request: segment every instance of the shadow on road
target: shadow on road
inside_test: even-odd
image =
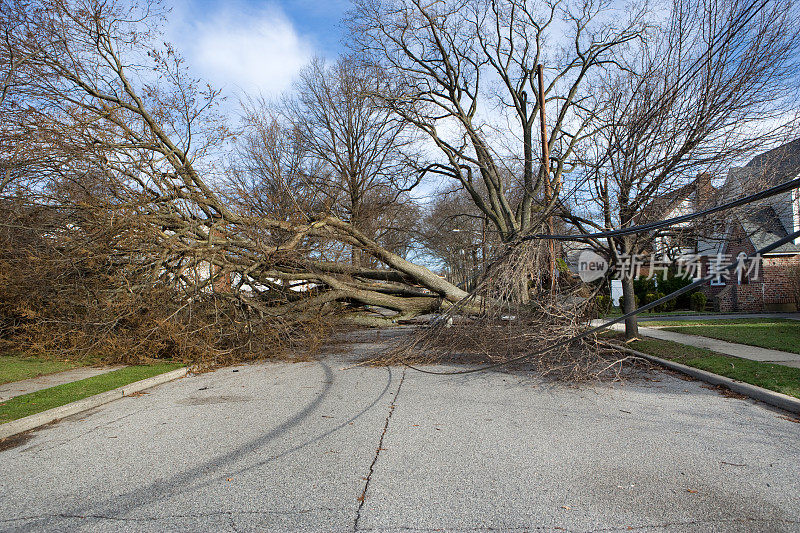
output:
[[[100,506],[86,505],[69,510],[65,510],[56,516],[50,515],[38,517],[39,522],[27,522],[16,529],[18,531],[37,529],[45,529],[66,531],[78,529],[83,526],[75,524],[70,525],[68,521],[74,518],[100,518],[119,519],[134,510],[165,499],[190,487],[199,488],[217,481],[216,476],[221,474],[221,470],[234,464],[249,456],[254,455],[271,442],[299,425],[318,409],[328,395],[334,384],[334,375],[326,361],[317,360],[324,373],[323,387],[311,402],[284,422],[261,436],[215,459],[195,466],[170,478],[149,484],[119,496],[113,496]],[[386,367],[386,384],[379,394],[363,409],[341,424],[280,453],[246,467],[233,471],[225,471],[224,476],[235,475],[267,464],[321,440],[342,429],[375,407],[389,390],[393,379],[392,370]],[[63,518],[63,523],[53,523],[54,518]]]

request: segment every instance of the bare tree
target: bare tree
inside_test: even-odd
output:
[[[264,122],[262,132],[277,150],[258,163],[258,169],[274,179],[293,179],[302,186],[290,197],[268,197],[262,205],[245,205],[222,194],[216,185],[222,182],[216,161],[231,135],[214,111],[220,93],[190,77],[180,56],[171,47],[153,48],[160,13],[157,4],[133,5],[85,0],[72,3],[44,0],[33,3],[13,3],[6,14],[10,46],[28,59],[16,72],[15,100],[50,124],[47,130],[58,134],[48,146],[55,157],[47,164],[59,186],[39,190],[38,202],[60,207],[80,208],[79,191],[106,220],[126,220],[135,226],[136,245],[119,252],[136,272],[135,285],[167,287],[189,303],[228,276],[236,285],[218,295],[259,316],[295,320],[309,314],[352,307],[381,306],[405,317],[460,300],[466,293],[419,265],[413,264],[378,241],[401,216],[376,217],[381,228],[359,227],[339,218],[315,200],[308,176],[319,177],[314,165],[305,166],[308,136],[297,127],[286,131]],[[371,268],[328,261],[326,251],[333,247],[356,247],[384,268]],[[388,173],[386,152],[365,142],[357,150],[375,150],[375,159],[363,156],[369,164],[351,168],[367,180],[375,179],[372,173]],[[396,200],[396,188],[389,196],[373,195],[379,205]],[[237,182],[244,187],[266,185],[247,176]],[[123,282],[108,293],[123,294],[133,288]],[[364,137],[381,143],[383,132]],[[58,187],[76,191],[76,195],[64,196]],[[274,192],[282,195],[287,189],[285,181]],[[296,290],[299,284],[314,290]],[[279,162],[283,167],[265,170]],[[391,244],[399,251],[403,244]]]
[[[487,223],[485,215],[476,207],[467,193],[462,189],[455,191],[446,191],[437,195],[427,211],[421,230],[425,250],[437,260],[448,279],[460,286],[470,289],[479,278],[495,255],[495,251],[499,246],[497,234]]]
[[[734,0],[710,4],[702,1],[677,0],[672,4],[667,24],[659,28],[642,47],[634,51],[627,71],[605,77],[596,90],[603,105],[591,113],[599,128],[590,147],[582,155],[590,186],[580,191],[573,203],[594,206],[579,215],[574,211],[563,215],[582,231],[619,229],[659,220],[671,210],[670,195],[687,186],[697,175],[714,175],[753,150],[784,137],[794,103],[791,98],[797,73],[798,23],[796,10],[784,2],[752,3]],[[590,243],[596,248],[604,250],[614,261],[647,251],[659,234],[647,231]],[[636,309],[632,276],[623,276],[624,312]],[[626,320],[626,336],[631,338],[637,335],[636,317]]]
[[[244,127],[237,143],[230,163],[225,174],[227,191],[235,193],[230,200],[236,203],[237,209],[255,216],[291,221],[308,221],[314,214],[324,210],[326,196],[316,187],[315,178],[322,171],[314,162],[303,136],[297,128],[283,123],[280,117],[276,115],[270,104],[262,100],[245,103]]]
[[[388,229],[380,227],[382,216],[401,204],[409,202],[407,192],[411,187],[408,160],[413,139],[408,131],[407,124],[376,104],[375,93],[384,94],[390,89],[384,73],[374,65],[345,56],[329,67],[322,59],[315,59],[301,73],[293,95],[285,100],[283,114],[302,138],[310,154],[320,162],[315,177],[316,188],[325,199],[332,213],[368,236],[381,242],[379,234]],[[350,248],[352,264],[357,267],[362,263],[360,247],[355,246]]]
[[[437,161],[422,168],[421,172],[457,181],[506,242],[541,225],[556,203],[576,147],[595,132],[591,116],[577,112],[592,103],[590,82],[595,74],[615,65],[618,51],[641,36],[643,10],[634,6],[622,13],[613,11],[605,2],[557,1],[534,4],[522,1],[465,0],[432,2],[413,0],[387,3],[376,0],[357,0],[351,22],[353,38],[359,51],[382,65],[397,82],[396,92],[383,95],[385,105],[425,134],[439,153]],[[543,168],[537,125],[540,109],[536,70],[539,63],[546,63],[548,80],[545,88],[552,168]],[[563,32],[563,38],[555,39],[552,35]]]
[[[278,106],[262,99],[246,104],[245,125],[239,137],[226,180],[227,190],[240,211],[297,222],[307,222],[324,214],[350,219],[354,198],[359,212],[359,229],[391,252],[405,256],[412,245],[412,228],[418,221],[418,206],[403,187],[407,178],[405,165],[398,161],[401,141],[395,137],[386,140],[384,149],[393,152],[379,154],[390,162],[385,164],[375,161],[372,170],[368,171],[369,165],[355,173],[363,179],[343,179],[341,171],[336,171],[330,161],[336,158],[327,152],[322,141],[311,135],[311,127],[303,123],[304,115],[290,111],[300,105],[294,100],[290,106]],[[362,109],[364,115],[353,121],[356,135],[342,134],[353,139],[353,155],[341,158],[345,161],[356,160],[362,152],[368,136],[363,130],[372,128],[377,132],[387,125],[364,124],[365,120],[384,120],[377,110]],[[348,254],[352,263],[353,246],[329,243],[325,254],[328,261],[340,261]],[[365,256],[363,266],[377,267],[373,258]],[[316,113],[335,113],[331,110]],[[345,177],[354,173],[345,171]],[[362,256],[356,246],[357,256]],[[338,104],[344,105],[343,97]]]

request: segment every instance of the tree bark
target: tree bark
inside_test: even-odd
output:
[[[622,280],[623,298],[623,310],[625,314],[633,311],[637,309],[634,290],[633,278],[629,276],[624,276]],[[638,320],[636,316],[632,316],[625,320],[625,333],[626,341],[638,337]]]

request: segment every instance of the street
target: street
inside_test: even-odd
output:
[[[784,413],[749,400],[729,397],[700,383],[655,370],[622,382],[573,386],[546,382],[521,372],[491,372],[458,377],[429,376],[399,367],[353,366],[354,356],[370,345],[362,340],[312,362],[241,365],[178,380],[46,427],[8,443],[0,454],[0,530],[5,531],[566,531],[800,531],[800,424]]]

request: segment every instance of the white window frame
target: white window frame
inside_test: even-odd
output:
[[[800,189],[793,189],[791,194],[792,202],[793,226],[793,230],[796,231],[800,230]],[[794,244],[800,244],[800,237],[794,239]]]

